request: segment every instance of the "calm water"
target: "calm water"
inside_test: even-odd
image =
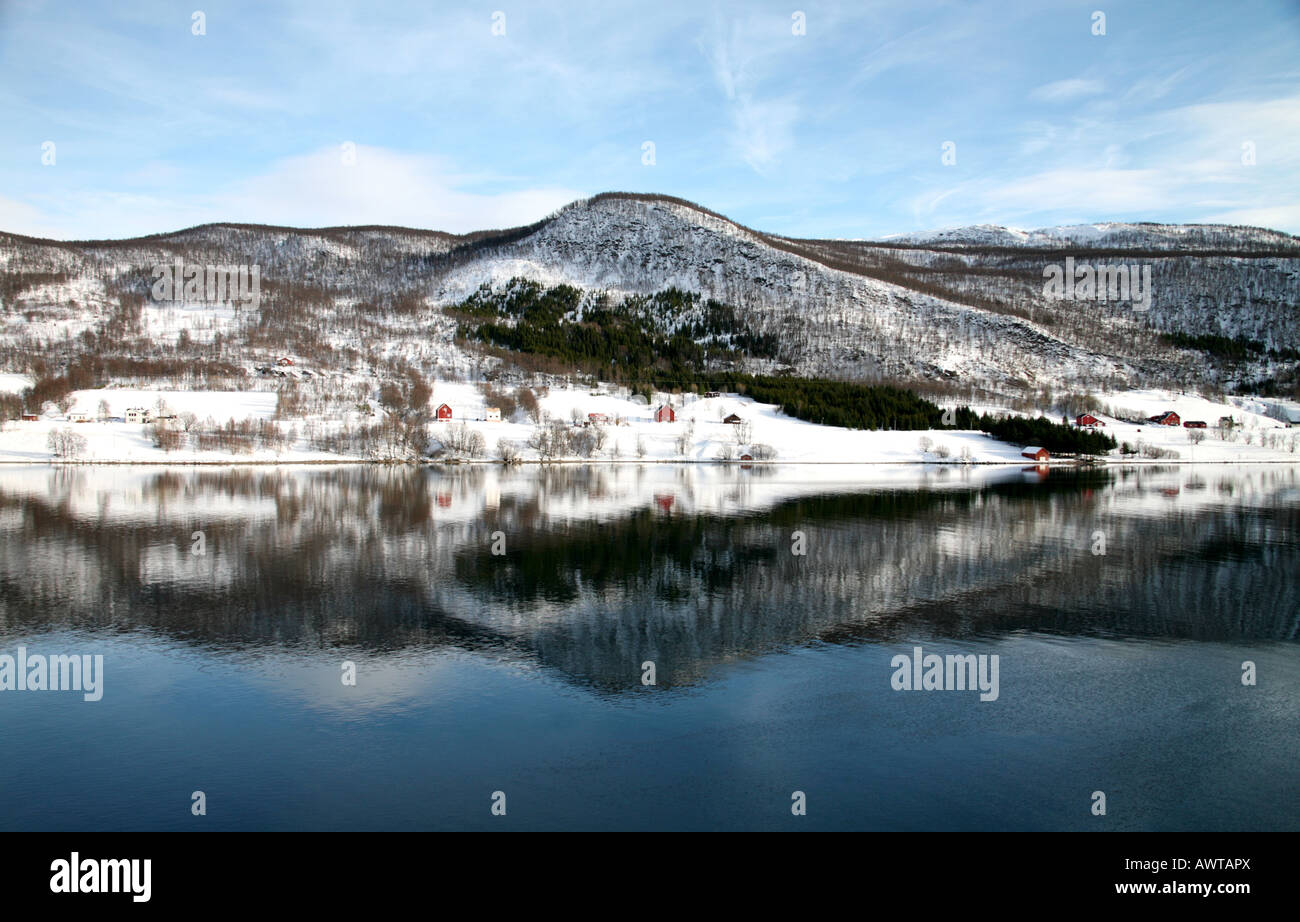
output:
[[[103,655],[103,700],[88,702],[76,691],[0,691],[0,829],[1174,829],[1300,829],[1300,468],[1208,466],[1085,473],[866,467],[752,469],[624,464],[605,468],[416,470],[379,468],[0,468],[0,653]],[[892,659],[923,652],[999,657],[998,699],[982,702],[977,691],[895,691]],[[206,792],[207,816],[191,816],[191,792]],[[806,793],[807,816],[791,815],[792,791]],[[507,815],[491,815],[492,792],[506,792]],[[1091,815],[1092,792],[1106,792],[1107,815]],[[356,664],[356,686],[340,681],[345,660]],[[1255,663],[1257,685],[1241,683],[1246,660]],[[656,685],[642,684],[644,662],[654,663]]]

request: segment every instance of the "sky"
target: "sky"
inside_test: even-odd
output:
[[[975,224],[1028,228],[1102,221],[1223,222],[1300,232],[1300,0],[1017,2],[901,0],[894,2],[547,2],[436,0],[417,2],[74,2],[0,1],[0,230],[63,239],[120,238],[221,221],[306,226],[392,224],[457,232],[529,224],[575,199],[607,191],[655,192],[689,199],[756,229],[788,236],[862,238]]]

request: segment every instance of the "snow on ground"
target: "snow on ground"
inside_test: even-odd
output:
[[[212,305],[200,303],[161,303],[147,301],[141,312],[141,321],[144,333],[156,342],[175,342],[182,331],[187,332],[192,341],[199,342],[211,342],[217,332],[228,334],[236,330],[245,320],[244,315],[227,305]]]
[[[122,416],[128,408],[144,408],[154,412],[159,400],[163,401],[171,414],[194,413],[200,421],[210,417],[220,424],[232,419],[270,419],[275,413],[277,396],[274,392],[236,391],[167,391],[105,388],[72,392],[73,404],[70,413],[87,413],[97,417],[100,400],[108,403],[111,416]]]
[[[18,393],[27,388],[31,387],[33,383],[32,379],[28,376],[19,374],[5,373],[0,373],[0,393]]]
[[[134,390],[107,388],[101,390],[74,390],[72,412],[99,416],[99,401],[108,402],[110,415],[120,416],[132,407],[142,407],[153,412],[161,400],[173,415],[193,414],[203,420],[210,416],[220,424],[227,420],[270,419],[276,412],[276,395],[273,391],[257,390]]]
[[[1159,390],[1135,390],[1100,394],[1097,398],[1112,412],[1095,414],[1106,424],[1104,431],[1118,441],[1135,447],[1141,442],[1178,454],[1177,460],[1203,462],[1252,461],[1300,461],[1300,455],[1291,451],[1291,443],[1300,436],[1300,431],[1267,415],[1271,403],[1257,398],[1230,398],[1231,402],[1218,402],[1199,396]],[[1121,421],[1115,414],[1128,418],[1153,416],[1171,409],[1180,416],[1180,423],[1198,421],[1207,423],[1205,430],[1190,430],[1182,426],[1167,426]],[[1232,419],[1232,430],[1225,440],[1217,425],[1224,416]],[[1193,432],[1201,432],[1205,438],[1195,445],[1188,436]]]
[[[818,425],[784,416],[776,407],[733,394],[714,398],[661,394],[646,406],[616,388],[554,387],[539,399],[545,415],[568,424],[595,412],[609,417],[604,448],[591,461],[712,462],[729,452],[737,460],[758,445],[771,446],[777,463],[868,464],[934,462],[1027,465],[1020,446],[999,442],[979,432],[947,430],[919,431],[861,431]],[[1216,403],[1197,396],[1151,391],[1133,391],[1099,395],[1111,411],[1146,416],[1171,408],[1185,419],[1206,420],[1203,442],[1193,445],[1187,429],[1125,422],[1103,412],[1106,433],[1136,448],[1141,443],[1177,454],[1177,458],[1127,458],[1122,460],[1220,462],[1300,462],[1300,455],[1292,451],[1300,432],[1266,415],[1267,402]],[[162,463],[339,461],[346,458],[311,448],[303,435],[305,421],[285,422],[299,431],[297,443],[279,452],[267,450],[242,455],[188,450],[165,453],[154,445],[148,426],[112,421],[73,423],[59,415],[32,422],[7,421],[0,433],[0,462],[50,462],[49,432],[65,428],[84,436],[88,444],[82,460]],[[71,413],[86,413],[97,419],[101,399],[118,418],[130,407],[154,409],[161,398],[172,414],[193,413],[200,421],[265,420],[275,416],[276,394],[268,391],[201,392],[109,389],[74,392]],[[435,381],[431,410],[445,403],[453,409],[453,424],[462,422],[483,435],[489,460],[497,459],[500,441],[513,442],[523,460],[539,460],[538,453],[527,445],[537,428],[520,412],[511,420],[487,422],[485,400],[475,384]],[[654,422],[654,409],[667,402],[678,416],[671,424]],[[1223,440],[1216,427],[1221,416],[1232,416],[1236,424],[1230,440]],[[326,429],[343,425],[344,420],[317,418],[312,424]],[[722,418],[734,412],[746,422],[744,426],[725,424]],[[440,422],[430,425],[435,440],[450,426]]]

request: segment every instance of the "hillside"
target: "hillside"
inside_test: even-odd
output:
[[[610,305],[638,295],[645,329],[673,332],[691,316],[653,316],[653,306],[687,295],[730,325],[710,328],[706,361],[728,371],[800,375],[896,384],[955,401],[1043,405],[1045,396],[1149,387],[1296,397],[1300,334],[1300,240],[1280,232],[1241,227],[1111,224],[1026,231],[982,227],[874,241],[792,239],[751,230],[699,206],[670,197],[612,193],[577,202],[528,227],[461,235],[394,227],[301,229],[244,225],[209,225],[131,240],[63,242],[0,234],[0,374],[22,374],[41,382],[67,377],[40,392],[49,395],[102,384],[209,389],[317,390],[320,377],[400,382],[414,372],[431,380],[525,379],[538,370],[562,374],[570,370],[466,336],[459,310],[475,292],[502,292],[514,278],[573,289]],[[1049,300],[1043,292],[1044,266],[1074,261],[1148,266],[1154,288],[1149,312],[1135,312],[1129,303]],[[152,297],[153,267],[178,261],[195,266],[257,266],[261,276],[257,302],[160,303]],[[283,355],[298,361],[289,375],[266,370]]]

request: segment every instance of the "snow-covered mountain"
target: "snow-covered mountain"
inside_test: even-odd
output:
[[[128,241],[57,242],[0,234],[0,371],[31,372],[37,360],[56,368],[81,354],[200,361],[209,377],[252,372],[253,365],[281,353],[310,356],[321,369],[389,371],[405,363],[436,375],[469,374],[497,363],[456,338],[456,322],[443,311],[486,284],[500,286],[513,277],[622,294],[652,294],[673,287],[732,305],[748,331],[779,336],[777,364],[803,374],[915,383],[958,393],[1026,394],[1048,389],[1096,390],[1148,385],[1217,387],[1259,379],[1294,380],[1294,350],[1300,347],[1300,238],[1259,228],[1200,225],[1102,224],[1024,231],[986,226],[870,241],[793,239],[752,230],[697,205],[664,196],[612,193],[577,202],[532,226],[462,235],[392,227],[302,229],[239,225],[210,225]],[[188,264],[260,267],[261,297],[258,305],[160,305],[150,298],[152,267],[179,259]],[[1069,258],[1080,264],[1150,267],[1153,293],[1149,311],[1136,311],[1129,302],[1049,299],[1044,289],[1044,270]],[[1225,337],[1259,346],[1246,359],[1229,362],[1199,349],[1178,348],[1164,334]]]

